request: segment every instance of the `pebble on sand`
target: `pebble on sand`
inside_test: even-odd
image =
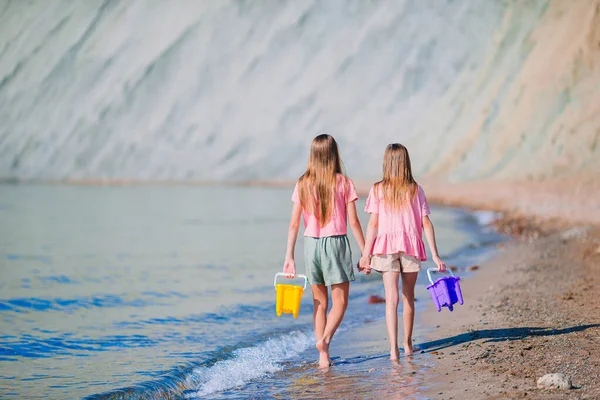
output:
[[[540,389],[558,389],[567,390],[573,387],[570,377],[560,373],[550,373],[552,374],[547,374],[541,377],[537,380],[537,387]]]
[[[479,269],[479,266],[477,265],[471,265],[473,266],[469,266],[467,269],[467,271],[474,271]]]

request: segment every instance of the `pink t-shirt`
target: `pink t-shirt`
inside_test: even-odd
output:
[[[337,186],[334,197],[334,206],[331,219],[325,226],[321,227],[315,216],[303,208],[303,220],[305,228],[304,236],[319,238],[324,237],[343,235],[347,235],[347,217],[346,204],[354,201],[358,199],[352,180],[342,175],[338,175]],[[292,202],[300,204],[298,189],[298,184],[297,182],[292,197]]]
[[[423,261],[427,260],[424,244],[422,238],[422,217],[430,214],[430,209],[424,191],[419,184],[417,194],[409,205],[402,208],[401,210],[393,211],[387,210],[384,204],[382,188],[376,197],[373,186],[366,202],[365,211],[371,214],[378,214],[378,233],[371,252],[372,255],[394,254],[402,252],[415,257]]]

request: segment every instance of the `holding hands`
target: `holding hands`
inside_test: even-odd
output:
[[[371,273],[370,259],[369,255],[365,255],[363,256],[362,256],[357,266],[359,272],[365,272],[367,275]]]

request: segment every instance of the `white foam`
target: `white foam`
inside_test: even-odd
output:
[[[476,211],[472,212],[472,214],[477,221],[479,225],[486,226],[501,218],[503,214],[498,212],[482,210],[478,210],[480,211]]]
[[[196,368],[188,378],[187,386],[197,391],[187,394],[185,398],[194,398],[244,385],[250,381],[282,369],[281,362],[296,356],[307,349],[314,340],[310,333],[300,332],[292,332],[282,336],[270,339],[255,346],[236,350],[232,359],[220,361],[209,367]]]

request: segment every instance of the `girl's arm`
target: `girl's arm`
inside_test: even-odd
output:
[[[347,212],[350,226],[356,241],[357,241],[358,247],[362,250],[364,247],[364,239],[362,227],[359,219],[358,218],[355,202],[353,201],[347,204]]]
[[[422,217],[422,224],[425,234],[432,256],[434,262],[437,266],[439,272],[446,272],[446,266],[439,256],[436,243],[434,227],[433,224],[427,215]]]
[[[364,270],[367,275],[371,272],[370,263],[370,259],[369,257],[376,237],[378,226],[378,214],[372,213],[369,220],[366,237],[365,244],[360,262],[360,269]]]
[[[295,277],[296,271],[294,256],[295,252],[295,246],[300,225],[300,219],[302,208],[299,203],[294,203],[290,220],[288,232],[287,247],[283,272],[289,276],[287,277]]]

